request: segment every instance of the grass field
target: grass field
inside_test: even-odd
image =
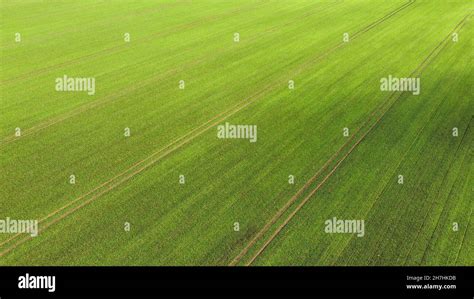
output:
[[[38,236],[20,232],[0,232],[0,265],[474,265],[473,190],[473,110],[473,0],[202,0],[20,1],[0,0],[1,21],[0,176],[0,220],[38,220]],[[257,126],[257,140],[218,138],[219,126],[226,123]],[[326,233],[325,222],[333,218],[365,221],[363,238],[351,233]],[[57,91],[56,80],[64,77],[95,78],[95,93]],[[381,90],[381,79],[390,76],[420,79],[420,93]]]

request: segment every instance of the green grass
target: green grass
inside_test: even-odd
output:
[[[472,11],[472,1],[387,0],[207,1],[9,1],[1,0],[0,219],[42,219],[38,238],[0,233],[0,265],[227,265],[248,247],[237,264],[263,265],[473,265],[472,192],[473,179],[472,22],[469,16],[460,30],[457,44],[445,37]],[[389,75],[408,77],[421,65],[421,95],[381,93],[378,80]],[[324,221],[333,217],[366,220],[365,237],[324,233]],[[61,76],[96,77],[96,94],[55,92],[54,79]],[[217,139],[216,126],[227,121],[234,124],[258,125],[258,141]],[[330,160],[329,165],[278,218],[274,215]],[[352,151],[345,147],[332,161],[331,157],[350,139],[342,135],[342,128],[348,127],[354,140],[362,139]],[[296,211],[298,205],[327,176],[322,186]],[[276,219],[253,245],[247,246],[272,219]],[[342,43],[342,33],[350,33],[350,43]],[[78,177],[75,186],[68,183],[71,173]],[[131,33],[131,43],[123,42],[123,33]],[[15,32],[22,33],[22,42],[14,43]],[[459,137],[451,137],[452,127],[459,127]],[[397,184],[397,174],[404,174],[405,184]],[[179,185],[178,175],[185,174],[187,183]],[[123,137],[124,127],[131,128],[131,137]],[[295,185],[287,184],[290,173],[296,177]],[[240,43],[233,42],[233,33],[240,32]],[[289,90],[287,80],[294,80],[297,88]],[[184,91],[178,88],[179,79],[187,82]],[[22,128],[22,137],[14,137],[16,127]],[[452,222],[459,222],[459,232],[452,231]],[[131,232],[124,231],[124,222],[131,223]],[[240,232],[233,231],[234,222],[240,222]],[[277,229],[289,217],[285,227]]]

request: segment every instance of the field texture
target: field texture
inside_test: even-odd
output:
[[[0,0],[0,81],[0,265],[474,265],[474,172],[473,28],[472,23],[473,1],[469,0],[142,0],[14,1]],[[419,79],[418,90],[382,89],[382,80],[389,77]],[[225,123],[255,128],[256,135],[222,139],[219,133]],[[351,231],[349,227],[328,233],[328,220],[363,223],[363,231]],[[27,220],[38,225],[38,234],[13,228],[13,223]],[[58,83],[64,78],[86,78],[81,87]],[[86,91],[86,80],[95,80]]]

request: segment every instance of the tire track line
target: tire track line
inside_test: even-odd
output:
[[[352,37],[352,39],[366,32],[380,24],[384,22],[388,19],[395,15],[409,6],[413,5],[416,1],[417,0],[408,0],[408,2],[393,11],[390,12],[380,19],[373,22],[366,27],[354,33]]]

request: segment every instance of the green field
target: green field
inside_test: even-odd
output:
[[[57,0],[0,0],[0,81],[0,221],[38,220],[38,236],[11,230],[0,233],[0,265],[474,265],[473,189],[474,183],[474,94],[472,0],[140,0]],[[219,126],[226,123],[257,126],[257,140],[218,138]],[[95,78],[95,93],[90,95],[85,91],[57,91],[56,80],[65,76],[73,78]],[[396,90],[381,91],[381,79],[389,76],[420,79],[420,93]],[[325,222],[332,219],[364,220],[364,234],[325,232]]]

